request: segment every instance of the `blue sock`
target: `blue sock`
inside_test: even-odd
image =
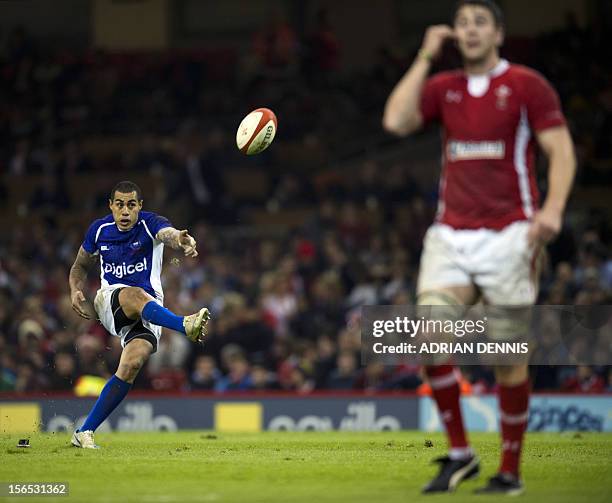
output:
[[[78,431],[95,431],[99,426],[113,411],[121,402],[125,397],[131,387],[131,384],[122,380],[114,374],[105,385],[89,415],[84,423]]]
[[[185,334],[185,330],[183,326],[183,316],[177,316],[169,310],[154,301],[149,301],[144,307],[141,313],[141,318],[148,321],[153,324],[165,327],[176,331]]]

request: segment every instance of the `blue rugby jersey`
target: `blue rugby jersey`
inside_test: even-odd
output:
[[[137,223],[128,231],[120,231],[114,221],[112,214],[106,216],[93,222],[87,232],[82,246],[88,253],[100,256],[101,281],[102,286],[119,284],[129,286],[140,287],[156,298],[163,299],[163,292],[161,282],[161,273],[163,257],[163,243],[155,238],[158,231],[166,227],[171,227],[171,223],[166,218],[151,212],[140,211]]]

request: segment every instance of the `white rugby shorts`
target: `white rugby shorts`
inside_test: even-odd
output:
[[[118,290],[128,287],[128,285],[118,284],[103,286],[98,290],[94,300],[94,307],[100,321],[107,331],[113,335],[121,338],[122,347],[135,338],[142,338],[149,341],[154,347],[155,352],[161,336],[162,327],[151,323],[144,319],[133,320],[127,319],[120,308],[118,301]],[[154,299],[158,304],[163,305],[163,299],[156,298]]]
[[[538,281],[543,253],[542,249],[529,246],[527,242],[527,233],[530,225],[529,221],[517,221],[498,231],[490,229],[455,229],[445,224],[435,223],[428,230],[425,237],[421,259],[417,289],[418,294],[447,287],[473,285],[477,286],[486,302],[493,305],[529,305],[535,303],[538,292]]]

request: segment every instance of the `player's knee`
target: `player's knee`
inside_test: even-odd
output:
[[[146,358],[142,355],[137,355],[133,357],[121,362],[118,369],[117,373],[120,378],[128,382],[132,382],[136,377],[146,362]]]
[[[150,296],[140,287],[126,287],[121,290],[120,295],[120,301],[127,303],[125,304],[130,304],[135,302],[144,301],[148,300]]]
[[[150,342],[140,339],[134,339],[128,343],[122,355],[117,373],[118,377],[128,382],[133,382],[140,371],[145,364],[153,349],[153,347]]]
[[[141,288],[137,287],[126,287],[121,290],[119,294],[119,301],[122,308],[128,317],[132,317],[133,314],[141,313],[142,308],[153,298]]]
[[[487,306],[487,334],[489,339],[496,342],[526,342],[529,340],[530,328],[532,321],[532,306]]]
[[[141,368],[125,363],[127,364],[120,364],[116,374],[119,378],[126,382],[131,383],[135,380]]]
[[[123,374],[127,375],[131,375],[135,376],[139,372],[145,362],[140,359],[136,359],[122,362],[119,367]]]
[[[452,294],[442,291],[431,290],[420,293],[417,297],[417,305],[415,311],[415,315],[417,319],[422,318],[435,323],[438,328],[418,338],[424,340],[428,339],[435,342],[454,342],[454,334],[443,331],[442,327],[446,321],[454,321],[460,319],[466,310]],[[436,353],[428,356],[423,363],[429,365],[441,365],[449,363],[450,359],[450,355],[443,353]]]
[[[461,305],[458,299],[451,294],[441,291],[430,291],[421,293],[417,297],[417,306],[415,312],[418,317],[422,317],[429,320],[454,321],[463,317],[466,311],[465,306]]]
[[[455,306],[460,304],[457,298],[450,294],[445,292],[433,290],[431,291],[427,291],[417,294],[417,304],[427,306]]]

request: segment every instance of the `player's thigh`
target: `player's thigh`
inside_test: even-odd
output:
[[[434,224],[429,229],[425,237],[421,256],[417,286],[417,296],[418,302],[424,305],[436,305],[440,303],[470,304],[474,302],[477,293],[465,264],[465,260],[457,251],[452,242],[454,231],[448,227]],[[429,304],[421,301],[426,295],[429,299]],[[446,295],[450,299],[445,299]]]
[[[123,320],[117,319],[118,296],[119,292],[123,287],[120,285],[113,285],[111,286],[102,287],[98,290],[94,300],[94,308],[98,316],[99,320],[104,327],[111,335],[121,337],[121,330],[124,325],[133,323],[133,321],[126,319],[124,323],[120,323]]]
[[[475,275],[475,281],[481,292],[486,309],[487,323],[487,338],[492,342],[523,342],[530,343],[532,307],[537,299],[540,269],[544,257],[542,248],[529,246],[527,238],[529,222],[516,222],[502,231],[484,246],[488,254],[482,256],[481,273]],[[516,367],[522,367],[525,359],[517,358]],[[508,382],[514,382],[513,371],[507,369],[509,373]],[[506,370],[499,370],[505,375]],[[521,376],[523,371],[516,371]]]
[[[478,287],[486,304],[493,305],[522,306],[533,305],[537,299],[541,266],[544,258],[544,252],[541,247],[533,247],[528,243],[527,236],[530,223],[525,221],[512,224],[490,238],[483,248],[479,256],[478,272],[474,276],[474,281]]]
[[[134,333],[132,329],[139,323],[139,320],[130,318],[125,312],[119,301],[119,297],[122,291],[129,287],[122,285],[111,285],[100,288],[97,293],[94,302],[94,306],[98,315],[99,320],[106,330],[112,335],[121,338],[122,347],[125,347],[125,342],[130,333]],[[153,299],[157,302],[161,304],[161,300]],[[151,329],[151,326],[146,327]],[[159,340],[159,335],[156,339]]]
[[[122,309],[128,318],[133,319],[137,319],[139,316],[144,306],[149,302],[156,299],[149,294],[144,289],[137,287],[126,287],[120,291],[118,299]]]
[[[474,304],[478,298],[478,292],[475,286],[471,284],[464,286],[447,286],[423,291],[417,294],[417,304],[425,306],[468,306]]]

